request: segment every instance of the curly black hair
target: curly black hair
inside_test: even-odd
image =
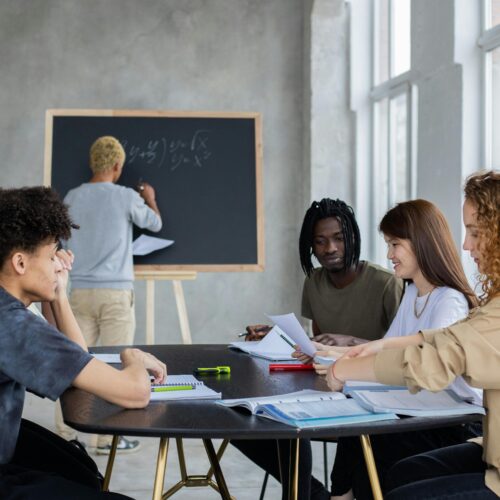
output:
[[[34,252],[40,244],[50,239],[55,242],[61,239],[68,240],[71,234],[71,228],[78,228],[73,223],[68,213],[68,208],[61,200],[58,194],[50,188],[41,186],[27,187],[16,189],[0,189],[0,269],[4,264],[7,258],[16,250],[21,250],[29,252]]]
[[[327,198],[323,198],[320,202],[314,201],[306,212],[302,226],[299,241],[299,250],[301,266],[306,275],[310,276],[314,269],[311,259],[313,248],[314,227],[319,220],[332,217],[337,219],[341,226],[345,243],[345,267],[357,266],[359,262],[361,241],[359,228],[355,216],[353,209],[343,201],[338,199],[334,200]]]

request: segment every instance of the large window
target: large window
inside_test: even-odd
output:
[[[375,9],[373,20],[374,20],[374,46],[375,52],[374,57],[375,61],[374,70],[374,84],[379,84],[410,70],[410,38],[411,34],[410,25],[410,8],[411,4],[410,0],[376,0],[374,5]]]
[[[479,46],[483,49],[484,73],[484,99],[483,103],[484,115],[484,155],[486,168],[500,168],[500,116],[500,0],[483,0],[483,33],[479,41]]]
[[[386,211],[396,203],[411,198],[415,189],[412,171],[412,111],[415,94],[410,84],[411,54],[410,48],[411,34],[411,0],[375,0],[373,16],[373,67],[371,99],[372,107],[373,139],[372,191],[371,195],[373,208],[371,225],[375,229]],[[385,244],[374,229],[371,246],[374,260],[383,265],[386,261]]]

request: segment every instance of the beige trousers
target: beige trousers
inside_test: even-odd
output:
[[[96,288],[94,289],[73,289],[70,296],[70,302],[73,312],[88,346],[91,347],[99,345],[103,346],[128,345],[133,343],[135,327],[134,292],[129,290],[104,289]],[[76,432],[64,424],[59,403],[56,407],[56,416],[55,421],[57,433],[66,439],[76,439]],[[97,440],[97,446],[104,446],[111,443],[111,436],[100,436]]]

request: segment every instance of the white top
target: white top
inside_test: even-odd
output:
[[[447,287],[440,287],[436,288],[431,292],[421,297],[417,297],[418,289],[413,283],[407,286],[397,313],[386,334],[385,338],[409,335],[417,333],[421,330],[440,328],[446,327],[466,317],[469,311],[467,300],[463,294],[454,289]],[[415,306],[420,317],[417,318],[414,311]],[[427,306],[425,304],[428,299]]]
[[[402,301],[395,317],[384,338],[412,335],[422,330],[443,328],[463,319],[468,315],[469,309],[467,301],[464,295],[456,290],[448,287],[438,287],[428,294],[418,298],[418,289],[412,282],[406,288]],[[460,397],[472,399],[473,404],[482,405],[482,390],[471,387],[459,376],[449,387],[455,391]],[[416,317],[415,308],[420,317]]]

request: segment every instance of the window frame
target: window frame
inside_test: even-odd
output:
[[[369,93],[371,129],[371,156],[368,168],[370,169],[370,240],[369,245],[371,258],[377,263],[382,265],[386,263],[385,245],[378,234],[377,228],[380,221],[376,220],[380,214],[380,207],[387,209],[394,205],[397,198],[395,167],[395,160],[391,147],[391,131],[392,127],[391,108],[393,100],[402,95],[406,94],[406,191],[410,199],[416,196],[417,177],[416,160],[417,99],[418,95],[416,86],[412,84],[413,75],[411,67],[411,60],[409,70],[391,78],[394,64],[392,43],[393,39],[394,22],[392,14],[394,0],[388,0],[388,24],[389,28],[388,41],[388,65],[389,79],[377,84],[379,65],[379,39],[378,28],[379,18],[378,13],[379,1],[375,1],[371,13],[372,19],[370,36],[372,49],[371,54],[372,63],[371,86]],[[386,98],[388,102],[387,127],[386,143],[382,145],[380,139],[380,125],[377,114],[377,108]],[[382,168],[387,168],[388,187],[386,201],[381,198],[377,184],[377,180],[382,172]],[[386,148],[387,166],[380,165],[380,147]]]
[[[482,33],[477,43],[483,54],[482,61],[482,85],[483,89],[482,96],[482,110],[483,140],[483,162],[484,168],[489,169],[494,168],[493,161],[493,115],[492,111],[493,107],[492,68],[492,51],[496,49],[500,48],[500,24],[490,28],[491,0],[483,0],[482,5]]]

